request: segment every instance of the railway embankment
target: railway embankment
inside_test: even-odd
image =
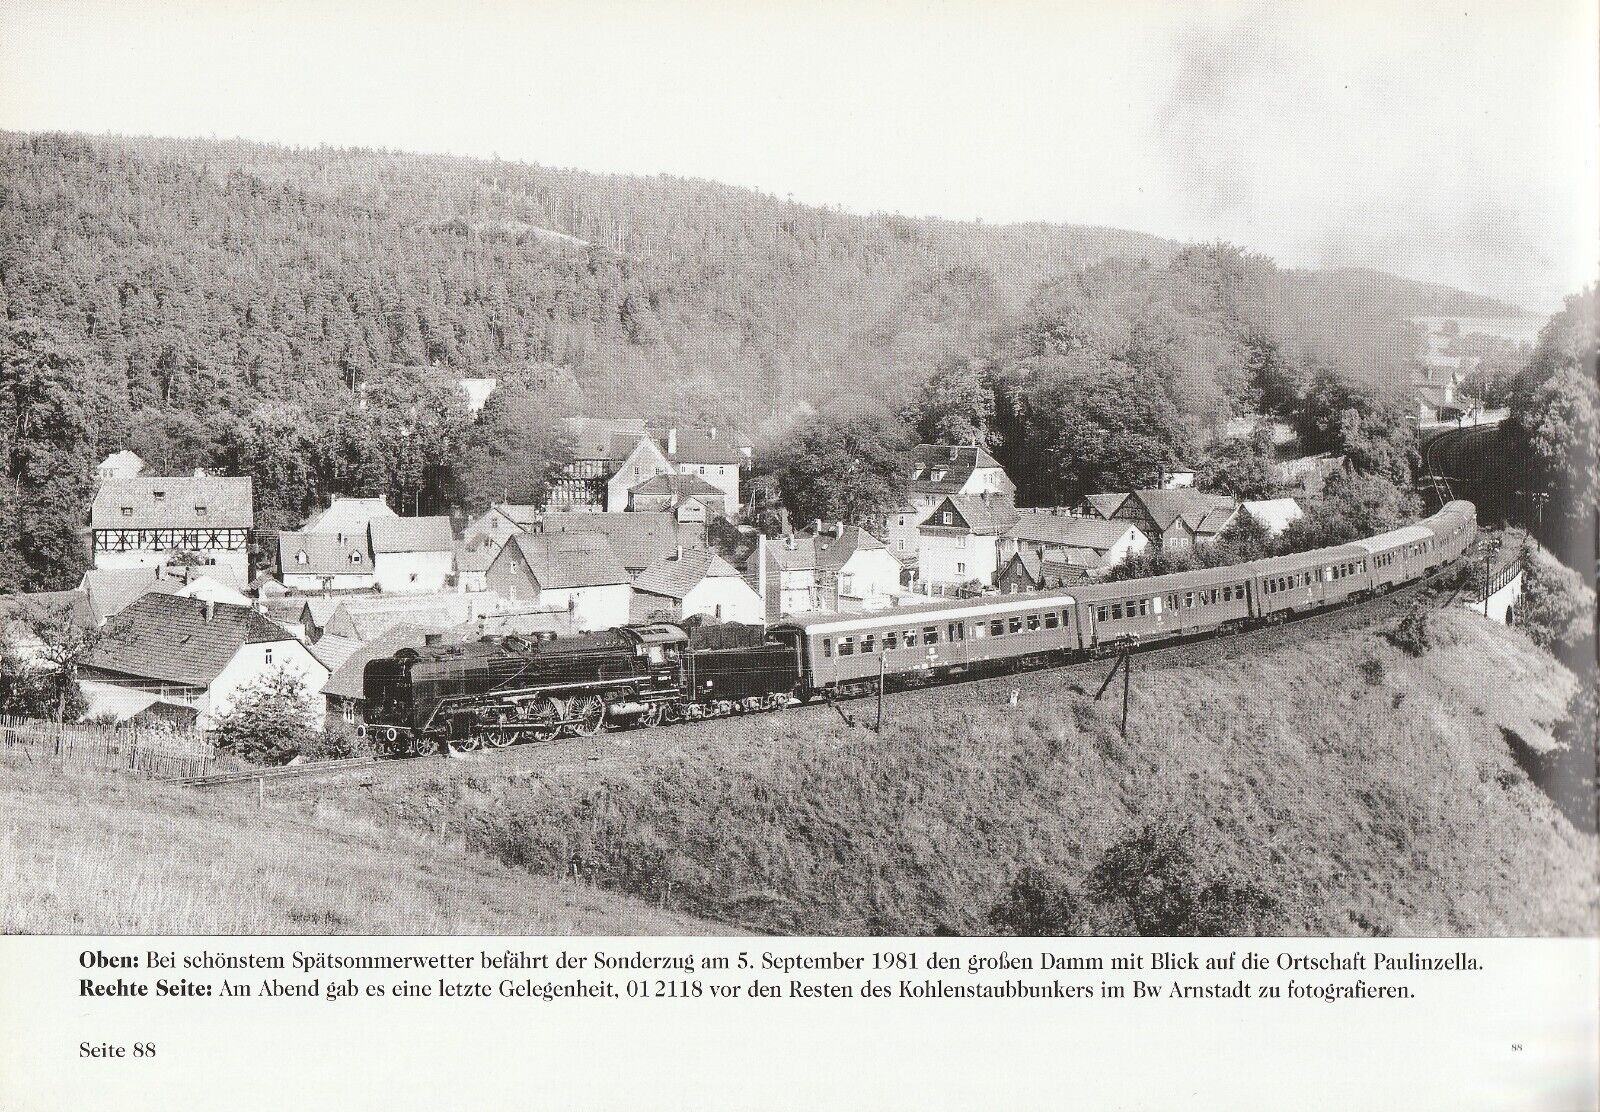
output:
[[[371,786],[355,805],[420,829],[455,829],[467,850],[542,876],[566,876],[687,914],[774,933],[989,933],[992,914],[1024,869],[1072,880],[1088,876],[1107,851],[1158,820],[1185,825],[1204,847],[1206,872],[1255,885],[1280,909],[1275,930],[1337,934],[1565,934],[1591,930],[1596,908],[1596,836],[1573,825],[1528,776],[1508,742],[1548,748],[1576,679],[1520,633],[1454,607],[1431,613],[1422,645],[1382,624],[1340,625],[1214,643],[1134,668],[1127,737],[1120,735],[1120,699],[1092,697],[1109,662],[898,695],[881,734],[850,725],[827,708],[741,720],[735,728],[632,736],[625,752],[540,765],[529,752],[510,765],[439,761]]]

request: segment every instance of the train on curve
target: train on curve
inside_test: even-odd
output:
[[[659,622],[543,641],[510,637],[409,647],[366,664],[367,732],[389,756],[468,750],[727,715],[777,710],[799,701],[858,695],[885,686],[909,686],[971,674],[1072,662],[1128,645],[1237,630],[1368,598],[1430,575],[1463,556],[1477,538],[1474,504],[1455,500],[1424,521],[1348,544],[1235,565],[1043,592],[940,601],[864,614],[821,613],[784,619],[764,627],[730,624],[695,627]]]

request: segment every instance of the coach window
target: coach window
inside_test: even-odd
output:
[[[867,634],[862,637],[861,644],[861,653],[864,655],[871,655],[875,650],[875,635]]]
[[[917,635],[915,629],[906,629],[903,635],[905,647],[914,647],[917,643]]]
[[[1105,606],[1101,606],[1097,608],[1096,615],[1097,621],[1101,622],[1105,622],[1109,620],[1109,609]]]
[[[825,657],[832,658],[832,648],[831,639],[825,637],[822,641],[823,653]]]
[[[855,648],[854,643],[854,639],[849,637],[842,637],[839,642],[839,655],[842,657],[854,655]]]
[[[982,621],[973,622],[972,630],[974,639],[982,639],[986,637],[988,629],[986,624]]]
[[[990,634],[995,637],[1003,636],[1005,632],[1005,628],[1003,620],[999,619],[995,619],[990,622]]]
[[[1009,634],[1016,634],[1020,632],[1022,628],[1022,621],[1020,617],[1009,617],[1007,624]]]
[[[936,626],[923,627],[923,643],[930,645],[938,643],[939,639],[939,633]]]
[[[964,625],[960,622],[951,622],[948,626],[948,639],[953,642],[956,641],[962,641],[965,639],[964,632]]]
[[[883,634],[883,648],[885,652],[893,650],[897,647],[898,637],[897,633],[893,631],[888,631]]]
[[[1028,631],[1036,631],[1040,629],[1040,617],[1037,613],[1026,615],[1026,623]]]
[[[1111,620],[1121,620],[1123,613],[1123,608],[1121,602],[1112,604],[1110,616]]]
[[[1057,629],[1059,625],[1058,613],[1053,612],[1046,612],[1043,618],[1045,629]]]

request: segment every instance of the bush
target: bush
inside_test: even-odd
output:
[[[1575,666],[1581,660],[1593,661],[1592,653],[1588,652],[1594,632],[1596,594],[1579,573],[1556,561],[1541,549],[1533,548],[1525,558],[1522,597],[1516,608],[1518,624],[1536,644]]]
[[[1433,638],[1430,626],[1430,612],[1425,604],[1418,603],[1410,608],[1396,627],[1385,635],[1389,642],[1410,656],[1421,657],[1433,646]]]
[[[1214,851],[1203,843],[1191,822],[1156,821],[1109,847],[1081,884],[1076,886],[1029,868],[1020,872],[988,917],[996,932],[1017,935],[1076,935],[1125,933],[1147,936],[1252,935],[1280,933],[1288,921],[1286,902],[1280,891],[1283,886],[1266,875],[1234,877],[1214,862]]]
[[[320,731],[313,730],[302,740],[296,755],[305,760],[329,760],[373,755],[376,751],[369,737],[358,736],[354,727],[340,721]]]
[[[240,687],[228,711],[217,718],[210,731],[211,738],[219,750],[254,764],[283,764],[315,745],[318,722],[311,697],[298,674],[279,668]]]

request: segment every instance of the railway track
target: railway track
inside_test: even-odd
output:
[[[268,791],[275,796],[293,797],[351,780],[358,786],[399,783],[436,774],[444,768],[512,774],[560,765],[624,759],[657,743],[680,743],[710,729],[733,733],[760,733],[765,725],[806,716],[834,718],[840,704],[859,705],[877,697],[871,693],[829,703],[804,704],[781,712],[781,719],[767,713],[731,716],[637,730],[605,732],[590,738],[563,738],[552,742],[523,744],[474,754],[382,760],[357,758],[190,780],[194,787]],[[1209,634],[1135,646],[1134,659],[1143,667],[1200,665],[1246,654],[1254,647],[1288,636],[1301,637],[1340,627],[1364,628],[1395,617],[1414,602],[1436,590],[1439,581],[1452,571],[1454,564],[1428,577],[1374,598],[1224,635]],[[885,696],[894,709],[949,695],[957,697],[988,686],[1001,697],[1031,676],[1079,671],[1097,680],[1113,660],[1111,656],[1023,670],[969,675],[935,684],[891,688]],[[1448,606],[1455,597],[1449,593],[1434,600],[1439,609]]]
[[[378,760],[370,755],[347,758],[244,770],[236,770],[208,775],[172,778],[163,782],[180,786],[201,787],[213,787],[235,785],[255,785],[259,782],[300,779],[376,765]]]

